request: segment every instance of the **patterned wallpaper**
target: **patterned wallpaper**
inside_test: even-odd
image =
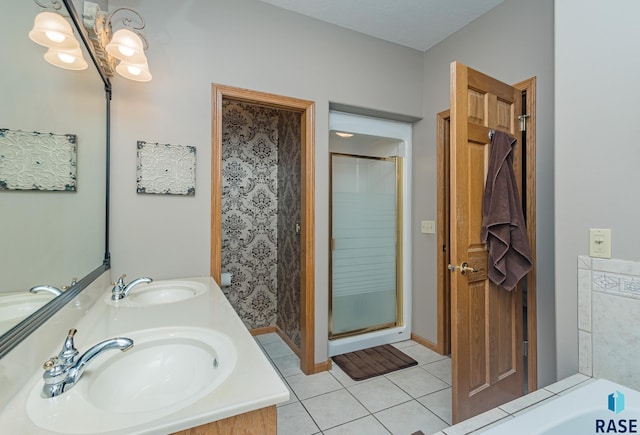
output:
[[[249,329],[278,325],[299,347],[299,245],[293,221],[299,221],[299,116],[292,116],[284,111],[228,100],[223,100],[222,189],[222,271],[233,272],[232,284],[222,290]],[[298,169],[290,173],[291,168]]]
[[[301,132],[300,115],[292,112],[281,111],[278,128],[279,132],[278,210],[278,288],[277,325],[300,349],[301,343],[300,326],[300,235],[296,228],[301,221],[301,173],[300,138]]]

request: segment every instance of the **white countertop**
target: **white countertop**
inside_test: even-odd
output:
[[[289,391],[262,352],[213,279],[209,277],[180,279],[180,281],[198,281],[208,286],[208,292],[183,301],[140,308],[123,306],[115,307],[106,303],[100,297],[86,316],[76,325],[69,325],[69,329],[76,328],[75,343],[81,354],[99,341],[118,336],[126,336],[127,332],[158,327],[187,326],[210,328],[223,333],[233,342],[237,352],[237,362],[233,371],[222,385],[206,396],[184,409],[177,411],[159,419],[126,429],[127,434],[166,434],[230,417],[287,401],[289,397]],[[2,433],[29,434],[49,434],[54,433],[38,427],[31,422],[26,412],[26,400],[34,385],[42,385],[42,372],[37,372],[0,413],[0,426]],[[64,340],[64,336],[56,343],[51,343],[51,355],[57,354]],[[110,287],[104,289],[105,295],[112,291]],[[109,433],[100,431],[96,428],[96,433]],[[91,370],[90,363],[85,372]]]

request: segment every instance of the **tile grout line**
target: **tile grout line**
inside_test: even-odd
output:
[[[302,374],[305,372],[290,374],[292,375],[285,376],[273,360],[277,358],[284,358],[291,354],[280,355],[276,357],[271,356],[260,341],[256,340],[259,346],[282,380],[287,386],[295,400],[290,397],[290,403],[281,406],[287,406],[299,403],[311,420],[320,431],[314,434],[324,434],[324,430],[329,430],[364,419],[370,416],[374,418],[384,429],[391,433],[390,429],[376,416],[376,413],[382,412],[407,403],[414,401],[421,407],[438,420],[449,427],[451,426],[437,414],[417,399],[451,388],[451,384],[446,380],[428,371],[424,366],[446,360],[446,356],[440,359],[426,363],[413,366],[381,375],[380,377],[384,378],[408,396],[410,399],[395,404],[379,410],[374,413],[369,410],[348,388],[363,384],[378,377],[374,377],[359,381],[354,381],[354,384],[347,386],[332,372],[328,371],[331,377],[342,387],[336,390],[330,391],[303,399],[299,398],[287,380],[290,377]],[[303,402],[305,400],[323,396],[340,390],[344,390],[368,413],[365,415],[326,429],[321,429],[317,421],[311,414]],[[391,379],[389,379],[388,375],[400,373],[419,366],[423,371],[446,384],[447,386],[430,392],[419,397],[415,397]],[[407,348],[421,345],[417,343],[403,348]],[[278,342],[275,340],[267,344]],[[344,376],[349,376],[345,372]]]

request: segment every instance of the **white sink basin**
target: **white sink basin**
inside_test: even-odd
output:
[[[13,293],[0,296],[0,334],[1,334],[36,311],[54,298],[54,294],[35,294],[26,292],[24,293]]]
[[[148,284],[142,283],[133,287],[125,298],[115,301],[111,300],[110,292],[104,300],[111,305],[129,307],[138,307],[179,302],[203,294],[208,290],[206,286],[200,282],[168,280],[164,281],[153,282]]]
[[[134,341],[134,347],[125,353],[114,350],[107,351],[90,363],[78,383],[61,395],[53,398],[41,397],[42,380],[33,387],[27,400],[27,414],[33,423],[43,429],[64,433],[83,434],[125,430],[166,416],[187,407],[215,390],[224,383],[235,367],[237,358],[235,347],[226,335],[209,329],[192,327],[170,327],[138,331],[121,335]]]

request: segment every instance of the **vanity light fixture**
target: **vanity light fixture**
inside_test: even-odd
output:
[[[348,138],[353,136],[353,134],[344,132],[336,132],[334,133],[340,137],[344,138]]]
[[[121,61],[116,67],[116,71],[122,76],[128,79],[141,82],[150,81],[152,77],[149,71],[147,63],[141,64],[133,64],[123,61]]]
[[[106,51],[118,60],[125,61],[131,63],[143,63],[147,61],[146,57],[144,54],[144,47],[142,41],[138,35],[131,30],[123,28],[115,32],[111,40],[105,47]]]
[[[45,60],[51,64],[64,69],[75,70],[83,70],[87,68],[88,64],[84,59],[78,42],[69,23],[63,16],[56,12],[51,11],[45,11],[38,14],[34,21],[34,27],[29,33],[29,38],[38,44],[50,48],[44,56]],[[55,2],[52,2],[52,10],[55,10]],[[42,7],[47,7],[37,2],[36,3]]]
[[[84,1],[83,23],[88,33],[89,38],[98,56],[98,60],[108,76],[112,76],[115,72],[128,79],[143,82],[150,81],[152,77],[148,66],[148,62],[145,53],[149,45],[142,32],[145,27],[145,21],[139,13],[132,9],[124,7],[119,7],[108,13],[101,11],[98,5],[92,2]],[[113,33],[113,17],[118,13],[126,14],[120,21],[123,27]]]
[[[142,32],[145,27],[145,21],[139,13],[127,7],[119,7],[108,13],[101,11],[97,3],[83,1],[83,24],[99,63],[107,77],[113,77],[115,72],[130,80],[144,82],[152,79],[145,53],[149,45]],[[50,49],[45,55],[45,61],[61,68],[72,70],[82,70],[87,68],[88,64],[83,58],[79,43],[70,24],[60,12],[62,5],[59,0],[33,0],[36,4],[46,10],[36,16],[33,29],[28,33],[31,40]],[[123,27],[113,33],[113,18],[118,12],[125,16],[120,20]]]
[[[82,70],[87,69],[88,65],[82,55],[80,47],[70,50],[65,50],[54,48],[50,48],[44,56],[46,61],[53,65],[64,69],[73,70]]]
[[[29,33],[29,38],[33,41],[45,47],[68,50],[79,47],[79,43],[75,38],[71,26],[62,16],[55,12],[44,11],[38,14],[34,21],[34,27]]]

